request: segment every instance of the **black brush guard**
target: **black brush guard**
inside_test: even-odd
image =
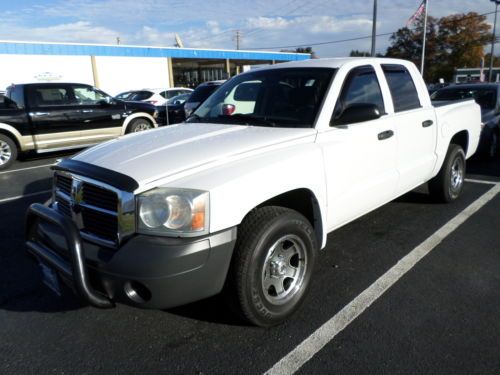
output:
[[[42,262],[50,266],[67,278],[72,280],[77,294],[85,301],[93,306],[101,308],[109,308],[114,306],[113,302],[107,297],[92,288],[89,279],[85,263],[85,252],[80,234],[74,223],[68,218],[54,210],[39,203],[34,203],[28,208],[26,223],[26,245],[29,252]],[[36,228],[38,220],[46,221],[54,225],[60,229],[64,235],[69,253],[71,262],[70,264],[58,254],[36,240]]]

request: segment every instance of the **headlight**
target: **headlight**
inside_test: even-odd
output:
[[[138,196],[138,232],[145,234],[154,234],[176,236],[193,236],[208,233],[209,205],[209,193],[204,191],[184,189],[168,188],[156,188]]]

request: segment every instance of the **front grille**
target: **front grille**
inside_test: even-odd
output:
[[[93,209],[83,208],[82,212],[83,224],[83,230],[87,233],[92,234],[109,241],[116,241],[117,237],[118,227],[117,228],[118,223],[116,218],[108,214],[92,210]]]
[[[116,192],[82,177],[57,173],[55,180],[55,200],[57,203],[57,208],[60,213],[72,219],[80,230],[81,234],[87,238],[96,242],[109,246],[117,247],[119,237],[118,213],[119,209],[119,198]]]
[[[117,194],[113,192],[100,187],[95,185],[84,183],[82,188],[83,196],[83,200],[86,204],[94,206],[108,210],[116,212],[118,207],[118,199]]]
[[[68,195],[68,197],[71,193],[71,189],[72,179],[68,177],[61,175],[57,175],[56,178],[56,187],[62,192]]]

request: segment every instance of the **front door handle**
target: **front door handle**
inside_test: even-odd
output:
[[[94,111],[91,109],[85,109],[80,111],[83,113],[91,113]]]
[[[50,114],[47,112],[30,112],[29,115],[32,116],[46,116]]]
[[[378,134],[378,140],[384,140],[389,138],[393,136],[394,134],[395,133],[391,130],[387,130],[387,131],[382,132]]]
[[[431,120],[427,120],[422,122],[422,126],[425,128],[426,127],[432,126],[433,125],[433,121]]]

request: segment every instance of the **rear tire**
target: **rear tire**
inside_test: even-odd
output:
[[[306,296],[308,290],[317,252],[317,243],[312,226],[304,216],[293,210],[281,207],[270,206],[254,209],[243,221],[238,231],[238,238],[226,284],[226,295],[233,310],[245,320],[257,326],[266,327],[272,326],[282,323],[294,313],[302,304]]]
[[[465,154],[463,150],[460,146],[451,143],[441,169],[435,177],[429,181],[428,185],[431,196],[437,201],[447,203],[454,201],[458,198],[462,190],[465,176],[466,165]]]
[[[131,133],[144,131],[149,130],[154,128],[153,124],[147,119],[145,118],[135,118],[137,119],[133,119],[128,127],[128,129],[127,133]]]
[[[17,145],[15,143],[11,138],[3,134],[0,134],[0,170],[9,168],[16,159],[17,159],[18,153]]]

